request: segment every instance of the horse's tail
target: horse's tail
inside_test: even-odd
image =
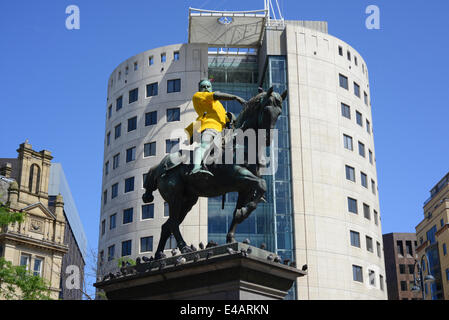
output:
[[[159,166],[155,166],[150,169],[147,174],[144,183],[144,187],[146,190],[142,197],[143,202],[145,203],[149,203],[153,202],[154,198],[153,194],[152,194],[157,188],[157,180],[156,173],[158,168],[157,167]]]

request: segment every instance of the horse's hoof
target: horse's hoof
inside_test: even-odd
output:
[[[144,195],[143,193],[142,199],[144,203],[150,203],[154,201],[154,196],[151,194],[149,194],[145,193]]]
[[[228,235],[226,241],[226,243],[235,243],[236,241],[234,235]]]
[[[180,249],[181,253],[183,254],[187,253],[194,252],[194,250],[188,246],[186,245]]]

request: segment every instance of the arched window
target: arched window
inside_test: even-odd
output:
[[[29,180],[29,191],[33,193],[37,193],[39,192],[40,180],[40,168],[38,165],[34,164],[33,164],[30,169]]]

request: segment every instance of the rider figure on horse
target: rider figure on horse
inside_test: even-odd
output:
[[[225,109],[219,100],[235,100],[243,105],[247,102],[240,97],[235,95],[212,91],[212,85],[210,81],[206,79],[204,79],[199,82],[199,90],[194,94],[192,99],[194,108],[198,115],[197,119],[185,129],[192,138],[194,135],[194,128],[201,136],[201,143],[194,149],[193,159],[194,165],[190,174],[194,175],[199,174],[204,174],[212,176],[214,175],[204,167],[204,162],[212,148],[216,136],[221,133],[229,119]],[[194,124],[198,121],[197,125]]]

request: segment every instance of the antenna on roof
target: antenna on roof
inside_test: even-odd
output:
[[[281,10],[279,6],[278,0],[274,0],[277,7],[273,6],[272,0],[264,0],[264,8],[267,13],[267,26],[279,26],[284,27],[284,19]],[[272,14],[273,18],[270,18]],[[279,16],[279,20],[278,17],[276,16]],[[276,14],[277,11],[277,15]]]

